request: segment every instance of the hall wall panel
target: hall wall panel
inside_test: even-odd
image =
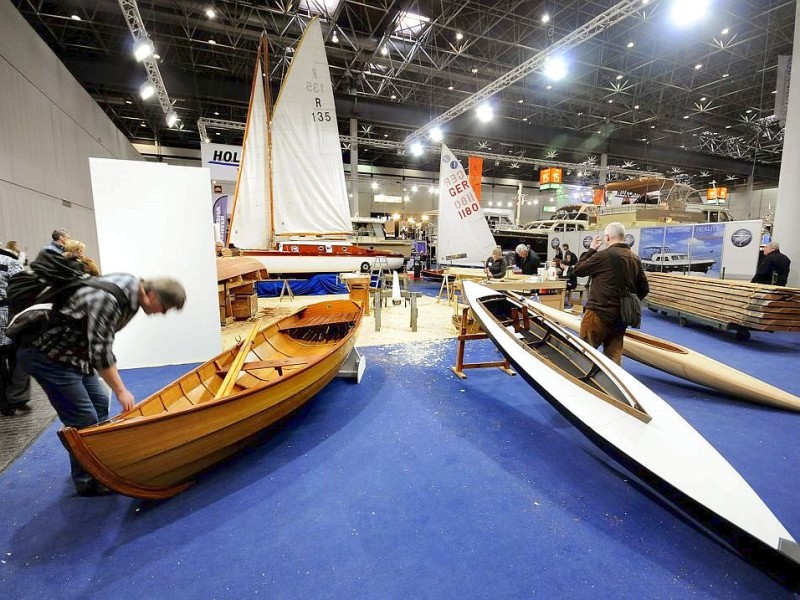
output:
[[[62,226],[87,244],[87,254],[99,256],[89,169],[89,157],[141,160],[141,156],[15,9],[11,2],[0,0],[0,216],[0,242],[15,238],[30,249],[37,249],[48,242],[53,228]]]

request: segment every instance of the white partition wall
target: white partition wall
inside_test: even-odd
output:
[[[187,301],[182,311],[148,317],[141,312],[118,334],[114,348],[120,368],[129,368],[200,362],[207,360],[221,351],[213,230],[210,220],[210,178],[208,169],[169,166],[163,164],[101,159],[90,159],[90,168],[96,215],[99,256],[104,273],[127,272],[139,277],[170,276],[180,281],[187,290]]]

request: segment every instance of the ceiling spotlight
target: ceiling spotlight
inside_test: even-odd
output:
[[[546,14],[542,15],[541,20],[542,23],[547,23],[550,21],[550,17],[549,14],[545,13]]]
[[[613,99],[609,99],[608,102],[609,104],[613,103]]]
[[[464,37],[463,33],[459,32],[457,32],[456,35],[456,40],[461,41]]]
[[[80,16],[77,14],[72,14],[70,18],[75,21],[80,21],[82,20]]]
[[[729,73],[724,73],[723,72],[722,77],[725,78],[729,77]]]
[[[166,122],[167,126],[171,128],[172,127],[177,123],[178,119],[178,117],[174,110],[171,110],[167,113],[166,118]]]
[[[725,129],[730,129],[731,127],[731,125],[727,125],[726,124]]]
[[[389,97],[393,100],[397,99],[396,98],[396,94],[393,94]]]
[[[381,54],[384,56],[388,55],[388,49],[384,45],[381,49]]]
[[[527,116],[526,118],[525,116],[522,120],[523,122],[527,122],[528,120]]]
[[[215,116],[219,116],[220,113],[217,111],[215,111],[214,114]]]
[[[567,67],[565,62],[558,56],[546,61],[544,69],[545,74],[550,80],[557,81],[563,78],[567,73]]]
[[[636,110],[638,110],[640,107],[641,106],[637,104],[632,107]]]
[[[752,109],[748,109],[744,112],[748,114],[749,114],[753,112]]]
[[[447,89],[450,91],[451,91],[455,88],[454,87],[453,85],[449,85]]]
[[[546,91],[547,90],[551,90],[552,89],[552,85],[549,84],[545,86]]]
[[[702,68],[702,64],[697,63],[694,67],[695,70],[700,70]]]
[[[215,45],[218,43],[213,39],[209,39],[208,43],[211,45]]]
[[[143,37],[136,41],[133,47],[133,53],[137,62],[141,62],[154,54],[154,46],[152,41],[148,37]]]
[[[476,116],[481,122],[486,123],[492,120],[494,116],[492,107],[488,104],[485,103],[478,106],[476,110]]]
[[[673,23],[679,27],[685,27],[690,25],[703,19],[709,4],[709,0],[673,0],[671,15]]]
[[[623,77],[624,76],[620,74],[616,76],[616,80],[621,80]]]
[[[378,189],[378,183],[376,182],[372,182],[371,185],[371,189],[376,190]]]
[[[151,82],[147,81],[140,88],[139,92],[142,99],[146,100],[153,96],[156,92],[156,88]]]
[[[213,8],[207,8],[205,12],[205,13],[209,19],[213,19],[217,16]]]
[[[476,74],[478,73],[478,68],[476,67],[474,67],[471,69],[471,73]]]
[[[685,119],[685,120],[690,118],[690,116],[689,115],[685,115],[684,114],[683,119]]]
[[[205,139],[204,137],[204,143],[208,143],[207,144],[211,142],[210,138],[206,137]]]
[[[727,35],[729,32],[729,30],[726,26],[721,32],[722,35]]]
[[[130,100],[125,100],[125,102],[126,104],[131,105],[132,103],[132,101]]]
[[[416,193],[418,191],[418,187],[417,185],[413,185],[412,188],[412,193]]]
[[[521,104],[525,101],[522,99],[518,99],[518,103]]]
[[[627,43],[627,48],[633,48],[635,45],[636,44],[632,41]]]
[[[441,129],[437,127],[435,127],[430,131],[429,136],[432,141],[437,142],[441,142],[443,138],[443,135]]]
[[[332,35],[331,40],[334,43],[338,43],[339,41],[338,35],[337,34],[335,30]]]

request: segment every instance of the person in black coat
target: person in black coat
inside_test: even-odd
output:
[[[493,251],[491,256],[486,260],[485,267],[487,278],[499,279],[504,277],[508,266],[506,260],[503,256],[502,250],[498,245]]]
[[[763,252],[763,256],[758,264],[757,270],[750,283],[755,283],[785,286],[787,282],[789,273],[791,260],[785,255],[780,252],[780,248],[777,242],[773,241],[765,245]]]
[[[530,250],[528,246],[524,244],[520,244],[515,248],[516,256],[515,263],[523,275],[537,275],[538,269],[541,265],[541,261],[537,253]]]

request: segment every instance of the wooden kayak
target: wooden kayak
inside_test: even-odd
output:
[[[522,377],[583,434],[644,483],[711,533],[724,541],[744,557],[796,592],[800,589],[800,546],[740,474],[687,422],[661,398],[612,361],[553,321],[528,309],[524,303],[475,283],[464,281],[464,295],[481,327]]]
[[[250,338],[201,365],[120,415],[108,421],[79,430],[67,426],[59,431],[60,440],[92,476],[113,490],[131,497],[157,499],[173,496],[188,487],[196,474],[232,454],[254,435],[304,404],[336,376],[354,346],[363,311],[360,305],[347,299],[310,305],[258,331],[254,330]],[[231,391],[216,398],[226,385]]]
[[[629,329],[625,336],[623,350],[624,355],[632,359],[675,376],[721,392],[735,398],[794,411],[800,412],[800,398],[792,394],[697,352],[667,340]],[[580,317],[528,300],[524,300],[529,309],[543,315],[548,318],[573,331],[580,332]],[[511,294],[519,301],[524,301],[521,297]]]

